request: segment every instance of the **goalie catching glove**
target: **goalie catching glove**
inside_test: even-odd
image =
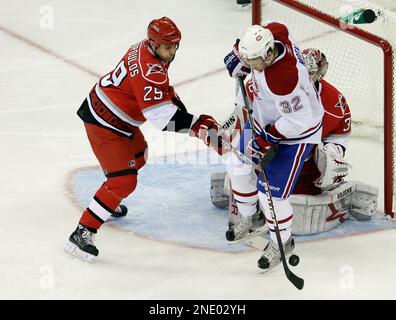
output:
[[[344,150],[342,146],[336,144],[330,143],[325,144],[321,143],[317,147],[314,155],[317,166],[321,174],[321,176],[316,180],[315,185],[320,188],[328,188],[337,184],[341,182],[348,174],[348,164],[344,158]]]

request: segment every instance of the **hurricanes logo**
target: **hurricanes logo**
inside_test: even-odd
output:
[[[336,108],[340,108],[342,111],[343,115],[345,114],[346,106],[347,108],[347,103],[345,97],[341,94],[339,94],[338,98],[338,102],[335,106]]]
[[[146,72],[146,76],[149,76],[151,74],[156,74],[156,73],[160,74],[164,74],[165,76],[165,72],[164,70],[160,64],[154,64],[148,63],[148,71]]]
[[[343,223],[345,220],[345,215],[349,212],[346,210],[338,211],[334,205],[333,203],[332,203],[327,206],[330,208],[332,214],[327,217],[326,220],[327,222],[338,219],[340,223]]]

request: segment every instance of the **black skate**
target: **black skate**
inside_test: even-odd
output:
[[[268,229],[265,223],[265,218],[263,212],[259,209],[253,216],[246,218],[242,217],[238,222],[232,225],[226,233],[226,239],[231,243],[238,243],[242,241],[245,241],[251,238],[259,235],[268,231]]]
[[[79,224],[74,232],[70,235],[69,240],[64,249],[66,252],[71,254],[88,262],[93,262],[98,255],[99,251],[95,246],[93,242],[94,238],[94,232],[90,231],[88,228],[81,224]]]
[[[121,203],[114,211],[111,215],[112,217],[117,218],[122,217],[126,215],[128,211],[127,207],[125,205],[121,205]]]
[[[238,0],[236,2],[238,7],[240,8],[238,9],[244,10],[251,6],[251,0]]]
[[[258,261],[258,266],[260,269],[264,269],[263,272],[266,272],[273,269],[275,267],[280,264],[281,260],[281,256],[278,245],[271,240],[264,249],[264,251],[262,255]],[[295,245],[294,240],[291,236],[283,245],[285,255],[286,259],[291,256],[294,252]]]
[[[237,2],[236,0],[237,4],[242,5],[246,5],[251,4],[251,0],[237,0]]]

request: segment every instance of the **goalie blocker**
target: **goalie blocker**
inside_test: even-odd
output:
[[[290,200],[294,214],[292,233],[296,235],[305,235],[329,231],[335,228],[341,224],[347,219],[353,219],[362,221],[371,219],[372,215],[376,212],[377,206],[378,188],[356,181],[345,181],[319,195],[291,195]],[[228,209],[229,223],[234,224],[238,222],[240,217],[237,207],[230,196],[229,179],[225,173],[214,173],[211,177],[211,200],[213,205],[220,208]]]

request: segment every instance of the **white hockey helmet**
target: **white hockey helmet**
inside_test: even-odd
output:
[[[274,48],[274,39],[273,35],[271,31],[259,25],[251,25],[246,31],[242,37],[239,46],[238,50],[242,58],[245,60],[249,59],[250,60],[262,57],[265,62],[269,62],[268,55],[267,55],[269,50]]]
[[[302,54],[306,64],[307,69],[313,82],[319,81],[326,75],[328,68],[328,62],[326,57],[323,52],[322,52],[318,49],[313,48],[309,48],[304,50],[303,50]]]

